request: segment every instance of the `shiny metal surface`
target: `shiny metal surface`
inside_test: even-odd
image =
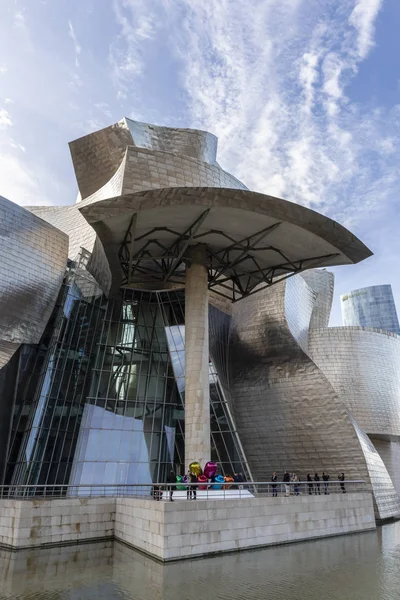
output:
[[[359,439],[365,458],[372,485],[376,514],[379,519],[400,518],[400,500],[388,471],[381,457],[365,432],[360,428],[355,420],[353,420],[355,429]]]
[[[65,234],[20,206],[0,196],[0,368],[6,364],[21,343],[32,344],[38,343],[54,307],[64,274],[67,260],[68,239]]]
[[[88,280],[89,288],[94,288],[89,284],[92,277],[92,283],[97,283],[106,296],[109,292],[111,284],[111,271],[101,242],[94,230],[82,216],[76,206],[54,207],[56,206],[33,206],[26,209],[59,229],[68,235],[69,241],[68,257],[74,261],[78,261],[81,254],[81,249],[84,248],[89,254],[86,262],[82,266]]]
[[[344,471],[346,475],[367,477],[373,491],[377,517],[382,519],[400,515],[400,500],[384,462],[366,434],[374,432],[373,424],[380,437],[394,435],[400,422],[400,387],[396,384],[400,371],[393,345],[400,343],[396,336],[375,331],[369,332],[380,340],[379,348],[368,343],[368,332],[358,327],[358,345],[346,345],[346,339],[350,340],[356,328],[339,328],[343,335],[337,337],[335,329],[325,328],[312,329],[313,324],[327,323],[333,285],[332,276],[321,270],[294,277],[234,306],[229,368],[230,394],[241,440],[254,477],[264,479],[273,471],[295,471],[301,476],[316,472],[338,473]],[[387,374],[387,383],[381,381],[382,372]],[[363,417],[369,414],[369,422]]]
[[[229,379],[234,416],[251,472],[256,479],[270,478],[272,471],[282,473],[287,469],[305,479],[306,473],[328,472],[333,480],[343,470],[348,478],[360,478],[370,481],[364,455],[346,408],[322,372],[295,340],[303,338],[312,313],[312,303],[315,297],[300,277],[294,277],[285,284],[277,284],[268,290],[237,303],[233,307],[229,367]],[[286,319],[285,304],[294,304],[291,325]],[[286,292],[292,297],[285,300]]]
[[[148,189],[170,187],[203,186],[248,189],[242,183],[221,168],[216,161],[217,145],[217,138],[208,132],[189,129],[162,127],[138,122],[125,118],[120,122],[71,142],[70,149],[80,193],[80,200],[90,203],[116,196]]]
[[[395,523],[371,532],[260,550],[223,555],[192,561],[163,565],[118,543],[106,542],[18,552],[0,551],[0,595],[5,600],[57,600],[61,598],[88,600],[176,600],[208,600],[212,599],[237,600],[320,600],[324,598],[331,600],[398,600],[400,585],[400,523]]]
[[[324,373],[336,391],[341,396],[360,426],[367,434],[384,437],[389,440],[400,440],[400,337],[388,332],[358,327],[337,327],[331,328],[310,330],[309,346],[311,357]]]
[[[316,295],[309,328],[328,327],[333,300],[334,286],[334,274],[326,269],[312,269],[302,273],[302,277]]]

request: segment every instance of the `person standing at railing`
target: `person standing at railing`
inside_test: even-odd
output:
[[[173,493],[175,489],[176,479],[176,475],[175,473],[172,469],[167,477],[167,479],[169,494],[169,499],[172,503],[173,499]]]
[[[342,491],[342,493],[346,493],[345,484],[344,485],[345,477],[343,471],[338,477]]]
[[[236,489],[243,490],[244,486],[243,487],[244,478],[242,473],[235,473],[234,476],[234,482],[239,484]]]
[[[299,479],[296,473],[292,473],[291,481],[293,482],[294,486],[294,493],[297,497],[299,494]]]
[[[308,485],[308,494],[311,495],[313,494],[313,480],[310,474],[307,474],[307,482],[310,482],[306,485]]]
[[[319,473],[315,473],[314,480],[316,482],[315,487],[315,495],[320,495],[320,478],[318,474]]]
[[[187,494],[187,500],[191,499],[196,500],[197,492],[197,486],[195,485],[188,485]],[[197,475],[189,471],[188,474],[188,483],[197,483],[198,481]]]
[[[286,470],[283,477],[283,481],[285,486],[285,495],[286,497],[290,496],[290,475]]]
[[[330,477],[328,473],[323,472],[322,477],[322,478],[324,482],[324,486],[325,490],[324,493],[325,495],[329,495],[328,486],[330,484],[328,484]]]
[[[273,497],[277,497],[278,495],[277,488],[277,484],[274,482],[277,482],[277,476],[276,472],[273,472],[271,479],[272,485],[272,495]]]

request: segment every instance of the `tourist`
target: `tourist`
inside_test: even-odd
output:
[[[238,482],[241,484],[243,484],[244,480],[244,477],[242,473],[240,472],[238,475]],[[240,485],[238,486],[240,490],[243,490],[244,488],[244,486],[242,485]]]
[[[319,473],[315,473],[314,480],[316,482],[315,489],[315,495],[320,495],[320,478],[318,474]]]
[[[173,499],[173,491],[175,490],[176,476],[175,472],[172,469],[167,477],[168,488],[170,496],[169,495],[169,499],[172,503]]]
[[[283,481],[285,485],[285,495],[286,497],[290,496],[290,475],[286,470],[283,477]]]
[[[277,482],[277,476],[276,472],[273,472],[271,479],[271,482],[273,482],[272,487],[272,495],[273,497],[277,497],[278,494],[277,489],[277,484],[274,482]]]
[[[324,482],[324,486],[325,490],[324,493],[325,495],[329,495],[328,488],[328,484],[330,477],[328,473],[323,472],[322,477],[322,478]]]
[[[187,495],[187,499],[191,499],[196,500],[197,491],[197,487],[196,485],[189,485],[188,488]],[[189,470],[188,475],[188,482],[192,484],[194,483],[196,484],[198,481],[196,474],[192,473]]]
[[[153,498],[157,501],[160,501],[162,498],[163,494],[162,490],[160,486],[153,486],[152,491]]]
[[[308,485],[308,494],[311,495],[313,494],[313,480],[310,474],[307,474],[307,482],[310,482],[306,485]]]
[[[299,494],[299,479],[296,473],[293,473],[291,479],[294,485],[294,493],[297,497]]]
[[[342,491],[342,493],[346,493],[345,484],[344,485],[345,476],[343,472],[338,476],[339,481],[341,482],[340,484]]]
[[[189,486],[191,479],[191,475],[190,470],[188,470],[186,476],[187,484],[188,482],[187,489],[187,500],[192,499],[192,489],[190,485]]]

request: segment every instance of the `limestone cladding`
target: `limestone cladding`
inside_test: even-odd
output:
[[[300,496],[296,498],[261,498],[207,501],[178,502],[173,503],[127,498],[117,499],[115,527],[115,538],[165,561],[200,556],[205,554],[238,550],[368,530],[376,528],[371,493],[348,493],[345,497],[341,494],[326,496]]]
[[[185,345],[186,351],[185,362],[185,461],[187,465],[194,461],[199,461],[202,466],[210,459],[210,426],[209,389],[208,380],[209,376],[208,305],[207,268],[200,264],[192,264],[186,274],[185,303]]]
[[[9,546],[16,549],[84,540],[94,540],[107,537],[112,537],[114,533],[115,507],[115,498],[70,498],[55,500],[0,500],[0,545]]]
[[[55,500],[0,500],[0,546],[11,547],[15,549],[88,541],[114,537],[118,540],[164,561],[173,560],[213,553],[271,545],[374,529],[375,525],[372,497],[369,492],[325,495],[292,497],[236,499],[201,501],[156,502],[150,499],[130,498],[70,498]]]

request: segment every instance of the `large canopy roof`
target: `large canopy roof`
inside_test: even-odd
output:
[[[104,245],[113,273],[114,287],[121,285],[151,289],[165,289],[174,285],[183,285],[186,262],[190,260],[190,246],[202,244],[206,247],[209,288],[232,301],[236,301],[294,274],[310,268],[356,263],[370,256],[372,252],[349,231],[334,221],[302,206],[277,198],[249,191],[217,188],[185,188],[158,189],[120,196],[90,204],[80,203],[79,210],[96,231]]]

